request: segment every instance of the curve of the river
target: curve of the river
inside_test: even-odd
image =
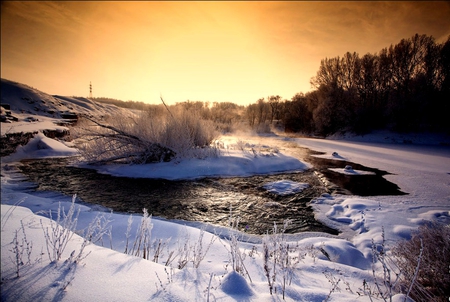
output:
[[[304,160],[312,164],[314,168],[298,173],[285,173],[270,175],[260,175],[248,177],[206,178],[195,180],[173,181],[156,179],[116,177],[98,173],[92,169],[79,168],[69,165],[70,159],[53,159],[23,160],[19,168],[36,186],[36,191],[57,191],[69,195],[76,194],[83,202],[101,205],[117,212],[132,213],[141,213],[145,207],[152,215],[169,219],[206,222],[225,226],[229,226],[230,208],[234,217],[239,217],[239,229],[254,234],[263,234],[272,228],[274,223],[281,224],[286,219],[293,221],[285,232],[292,233],[308,231],[316,231],[337,234],[336,230],[331,229],[315,220],[313,211],[309,205],[310,201],[324,193],[331,193],[361,195],[394,195],[403,194],[396,185],[383,178],[387,172],[344,161],[327,159],[312,156],[317,153],[308,150]],[[308,183],[309,187],[298,193],[286,196],[273,194],[263,188],[264,184],[280,180],[290,180],[295,182]],[[335,172],[329,168],[343,168],[349,164],[355,169],[373,172],[373,175],[351,176]]]

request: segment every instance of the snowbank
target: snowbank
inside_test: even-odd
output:
[[[29,141],[27,145],[23,146],[19,146],[16,150],[16,152],[6,157],[2,157],[2,163],[6,163],[15,162],[24,159],[31,159],[51,157],[61,157],[74,156],[78,155],[78,150],[67,146],[67,145],[59,141],[46,137],[43,133],[38,133]]]
[[[99,167],[94,167],[101,173],[110,174],[116,176],[121,176],[139,178],[161,178],[173,180],[184,179],[192,179],[204,177],[217,177],[246,176],[262,174],[285,172],[303,171],[311,167],[310,165],[295,158],[281,154],[265,155],[255,155],[252,153],[235,150],[229,150],[216,157],[211,157],[204,159],[188,159],[175,162],[147,164],[148,165],[107,165]]]
[[[278,239],[269,246],[289,246],[290,264],[289,269],[278,269],[275,283],[276,293],[270,296],[262,237],[254,236],[248,241],[249,236],[227,228],[198,224],[194,227],[153,217],[151,221],[152,259],[148,260],[124,253],[128,240],[133,242],[143,215],[125,215],[106,212],[99,207],[88,205],[77,205],[80,211],[76,231],[59,261],[51,262],[48,258],[43,228],[51,227],[49,217],[55,218],[59,208],[69,209],[72,198],[51,192],[34,192],[14,169],[14,161],[21,158],[75,155],[76,150],[40,134],[10,157],[7,166],[2,157],[1,197],[1,272],[2,276],[1,301],[55,300],[60,301],[209,301],[282,301],[283,272],[292,272],[292,277],[284,291],[286,301],[323,301],[329,297],[336,301],[372,301],[371,297],[363,289],[363,282],[372,282],[372,241],[380,243],[384,233],[387,249],[398,240],[410,238],[411,231],[427,221],[450,223],[450,165],[448,148],[388,145],[322,140],[294,139],[301,145],[329,153],[336,152],[345,159],[365,165],[395,173],[391,179],[402,186],[409,195],[367,197],[332,195],[325,194],[310,203],[317,219],[342,232],[337,236],[316,233],[269,236]],[[104,173],[142,177],[193,178],[204,176],[224,176],[306,169],[308,165],[297,159],[280,153],[264,156],[230,150],[224,156],[205,160],[188,160],[175,163],[135,166],[110,166],[105,168]],[[89,244],[84,251],[87,257],[74,266],[69,260],[73,251],[78,251],[83,240],[81,235],[96,217],[102,217],[111,233],[95,244]],[[265,184],[276,194],[288,194],[300,190],[305,184],[282,181]],[[245,266],[245,273],[236,274],[233,269],[232,245],[236,245]],[[20,278],[16,277],[17,269],[15,248],[23,251],[20,268]],[[280,151],[287,147],[281,143],[279,137],[270,137],[267,144],[280,143]],[[194,267],[193,255],[203,255],[198,267]],[[157,246],[161,247],[157,260],[152,261]],[[403,295],[395,295],[392,301],[403,301]],[[33,247],[28,257],[27,242],[32,242]],[[22,246],[13,244],[15,235]],[[184,269],[177,268],[188,258]],[[170,265],[166,265],[170,257],[174,257]]]

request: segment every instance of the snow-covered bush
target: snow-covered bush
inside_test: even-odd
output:
[[[436,222],[425,224],[419,227],[417,231],[413,232],[411,239],[398,242],[396,246],[392,249],[392,253],[403,274],[401,281],[402,286],[407,289],[411,280],[416,276],[416,281],[411,291],[411,297],[417,301],[447,301],[450,296],[450,225],[441,224]],[[418,258],[420,258],[420,266],[416,273]]]
[[[211,156],[217,153],[204,151],[214,149],[211,145],[218,135],[216,128],[212,121],[202,119],[200,115],[194,111],[189,111],[182,107],[175,107],[163,114],[157,114],[153,111],[143,112],[134,117],[118,115],[100,121],[85,117],[71,131],[83,156],[88,162],[97,163],[120,161],[135,163],[144,163],[164,161],[170,161],[175,157],[182,158]]]
[[[198,113],[189,111],[181,107],[178,107],[173,110],[172,114],[164,116],[161,121],[162,128],[158,132],[154,134],[155,140],[162,145],[167,147],[174,151],[179,157],[195,157],[199,153],[196,149],[209,148],[212,143],[217,137],[218,133],[212,121],[202,119]],[[146,123],[142,121],[142,125],[146,125]]]

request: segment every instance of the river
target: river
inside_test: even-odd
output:
[[[320,158],[315,156],[319,153],[303,148],[299,148],[295,151],[303,160],[312,164],[313,168],[303,172],[266,175],[259,175],[248,177],[206,178],[194,180],[173,181],[162,179],[116,177],[98,173],[93,169],[80,168],[70,164],[73,159],[67,158],[42,159],[36,160],[23,160],[18,168],[27,176],[28,180],[36,184],[35,191],[55,191],[70,195],[76,194],[82,202],[100,205],[116,212],[129,213],[141,213],[144,207],[154,216],[172,219],[203,222],[225,226],[229,225],[230,210],[233,217],[239,217],[239,229],[252,234],[264,234],[273,227],[273,223],[282,224],[285,219],[289,219],[293,222],[288,226],[287,233],[314,231],[337,234],[337,231],[326,226],[315,220],[313,211],[308,202],[324,193],[337,194],[348,194],[364,196],[375,195],[396,195],[403,194],[396,185],[383,178],[388,172],[345,161]],[[309,187],[298,193],[285,196],[274,194],[264,189],[263,184],[281,180],[290,180],[295,182],[308,183]],[[345,175],[329,169],[331,168],[343,168],[349,164],[355,169],[372,172],[374,175]]]

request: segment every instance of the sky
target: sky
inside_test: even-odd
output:
[[[284,99],[290,99],[297,93],[311,91],[310,79],[316,74],[322,59],[344,55],[348,51],[360,54],[375,53],[417,33],[431,35],[439,42],[444,42],[450,35],[450,3],[442,1],[391,1],[346,2],[336,1],[287,1],[218,2],[152,1],[120,2],[96,1],[25,2],[1,1],[1,77],[29,85],[47,93],[68,96],[89,96],[89,84],[92,83],[92,96],[159,104],[161,95],[168,104],[186,101],[233,102],[244,106],[271,95],[279,95]]]

